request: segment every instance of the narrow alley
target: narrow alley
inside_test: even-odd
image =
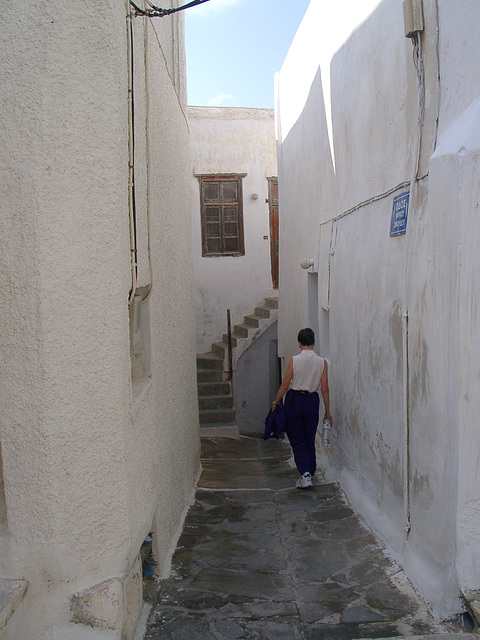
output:
[[[189,511],[172,563],[170,579],[148,581],[146,598],[151,609],[144,640],[339,640],[401,637],[448,640],[472,637],[459,623],[438,624],[410,586],[399,566],[387,556],[383,548],[350,507],[339,485],[316,478],[313,490],[299,490],[293,487],[298,474],[290,462],[290,447],[285,440],[264,440],[260,437],[202,438],[202,472],[194,505]]]

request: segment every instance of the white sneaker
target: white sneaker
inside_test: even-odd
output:
[[[300,489],[312,488],[313,484],[311,475],[309,472],[305,472],[299,479],[296,483],[296,487]]]

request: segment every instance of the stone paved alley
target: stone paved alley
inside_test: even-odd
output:
[[[317,478],[313,490],[294,489],[297,474],[290,464],[290,448],[286,442],[251,437],[202,439],[202,472],[194,506],[190,509],[173,559],[171,579],[147,581],[146,598],[152,607],[144,640],[342,640],[366,638],[419,637],[426,639],[448,640],[477,637],[458,624],[435,622],[408,584],[399,568],[386,554],[349,505],[340,487]]]

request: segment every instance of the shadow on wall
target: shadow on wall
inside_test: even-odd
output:
[[[244,352],[237,363],[235,379],[237,408],[236,406],[237,423],[241,434],[264,433],[264,421],[280,384],[280,366],[277,348],[277,322],[275,322]]]

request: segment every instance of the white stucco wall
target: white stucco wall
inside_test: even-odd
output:
[[[42,1],[28,6],[14,0],[1,9],[0,80],[2,84],[1,202],[3,299],[0,323],[2,368],[1,389],[2,411],[1,438],[7,519],[0,542],[0,575],[28,579],[28,593],[7,627],[7,638],[120,638],[129,612],[122,609],[119,629],[105,630],[70,623],[71,594],[117,576],[127,579],[145,535],[153,529],[157,558],[163,571],[168,570],[169,554],[190,501],[199,467],[198,413],[195,374],[195,339],[190,225],[189,138],[185,107],[185,76],[182,40],[173,48],[170,32],[183,33],[182,19],[174,18],[160,28],[135,18],[135,57],[136,167],[138,182],[139,284],[146,284],[146,202],[150,209],[153,283],[150,298],[151,376],[143,381],[142,393],[132,393],[130,355],[128,297],[131,288],[128,197],[127,39],[124,5],[112,2],[53,5]],[[148,29],[147,55],[148,109],[145,98],[144,27]]]
[[[231,309],[232,323],[243,323],[243,315],[253,313],[255,305],[261,303],[272,286],[270,259],[270,240],[267,177],[277,176],[273,109],[200,107],[189,107],[189,119],[193,165],[191,183],[193,198],[193,251],[195,278],[197,349],[199,353],[209,351],[213,342],[221,341],[222,336],[226,331],[226,310]],[[202,257],[199,181],[196,174],[247,174],[243,180],[243,210],[245,255],[237,257]],[[253,199],[255,193],[259,198]]]
[[[340,478],[352,501],[383,538],[440,617],[460,610],[459,592],[478,588],[480,511],[478,507],[479,482],[477,463],[480,444],[473,416],[480,397],[472,388],[480,360],[475,350],[478,328],[474,247],[479,241],[474,222],[478,205],[477,173],[478,143],[477,126],[480,85],[477,65],[480,6],[468,0],[444,3],[424,0],[425,31],[422,35],[422,52],[425,69],[425,104],[416,187],[411,196],[407,235],[389,238],[393,197],[407,190],[415,162],[418,107],[418,91],[412,57],[412,43],[404,37],[402,4],[393,0],[363,4],[364,13],[347,20],[343,1],[327,8],[318,0],[312,1],[277,79],[277,128],[280,208],[280,270],[279,353],[287,360],[295,351],[295,333],[308,322],[308,276],[299,266],[301,258],[315,258],[313,272],[318,272],[319,336],[330,359],[330,383],[337,433],[331,452],[320,459],[330,478]],[[332,19],[343,26],[336,40],[327,38]],[[437,22],[440,27],[437,60]]]

